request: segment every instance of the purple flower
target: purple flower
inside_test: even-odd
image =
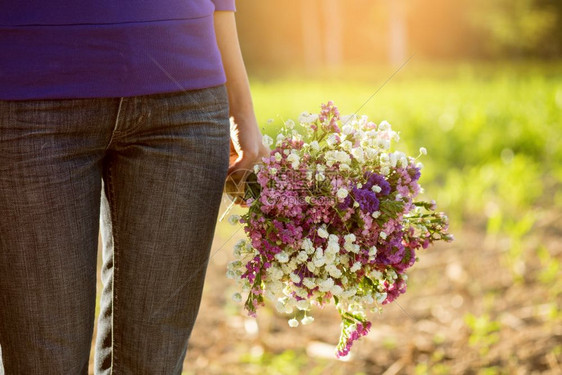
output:
[[[365,175],[367,181],[362,188],[370,190],[375,184],[381,188],[380,195],[385,196],[389,194],[391,190],[390,184],[383,176],[376,173],[366,172]]]
[[[413,168],[409,168],[408,170],[408,174],[410,175],[412,181],[418,181],[421,175],[420,169],[414,166]]]
[[[345,210],[346,208],[351,207],[352,203],[352,200],[350,195],[348,195],[342,202],[338,204],[338,208],[341,210]]]
[[[352,190],[355,201],[357,201],[362,211],[372,213],[378,210],[380,201],[376,198],[376,194],[372,191],[364,189],[353,188]]]

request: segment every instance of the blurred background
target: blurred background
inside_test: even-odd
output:
[[[437,200],[439,209],[448,213],[456,242],[435,246],[421,253],[419,262],[410,270],[409,291],[378,315],[374,314],[372,333],[355,345],[353,356],[345,362],[334,359],[333,350],[339,336],[339,316],[327,309],[315,313],[316,321],[307,327],[289,328],[287,318],[268,305],[260,311],[257,320],[245,316],[242,304],[231,301],[235,284],[224,276],[227,262],[233,260],[232,248],[244,231],[221,221],[218,225],[200,317],[190,343],[184,374],[549,374],[562,374],[562,162],[562,2],[558,0],[252,0],[237,0],[237,18],[239,34],[250,77],[258,119],[264,133],[274,136],[284,120],[295,119],[302,111],[317,112],[327,100],[333,100],[344,115],[358,111],[377,123],[387,119],[402,136],[397,149],[416,155],[419,147],[427,147],[421,183],[425,188],[425,198]]]
[[[562,161],[562,2],[558,0],[288,0],[237,0],[237,18],[239,34],[250,77],[258,119],[264,133],[274,136],[284,120],[295,119],[303,111],[316,112],[325,101],[333,100],[344,115],[358,111],[377,123],[387,119],[402,136],[397,149],[416,155],[419,147],[427,147],[421,183],[425,188],[425,198],[437,200],[439,209],[448,213],[456,242],[435,246],[421,253],[419,262],[410,270],[409,291],[378,315],[374,314],[372,333],[355,345],[352,358],[338,362],[332,353],[339,336],[339,317],[328,309],[315,312],[316,321],[307,327],[289,328],[286,318],[269,305],[259,311],[257,320],[247,317],[241,303],[233,303],[234,283],[224,276],[227,262],[233,260],[232,248],[244,231],[221,221],[218,226],[200,317],[190,343],[184,374],[562,374],[562,363]]]

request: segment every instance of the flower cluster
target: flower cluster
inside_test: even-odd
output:
[[[342,319],[342,331],[336,355],[347,356],[354,341],[367,334],[371,326],[366,316],[367,310],[379,310],[380,306],[391,302],[406,290],[406,270],[416,262],[416,251],[435,241],[453,239],[447,232],[447,217],[436,211],[434,202],[414,201],[421,189],[419,183],[421,163],[401,152],[391,152],[391,143],[400,138],[387,121],[376,125],[365,116],[340,116],[338,109],[330,102],[323,105],[320,114],[302,113],[297,124],[288,120],[275,141],[268,139],[273,150],[255,170],[255,183],[250,186],[246,202],[249,208],[246,214],[232,219],[243,224],[247,237],[235,246],[234,252],[236,259],[228,265],[227,276],[236,280],[247,297],[245,307],[252,316],[266,298],[274,302],[278,311],[292,315],[289,326],[312,323],[311,307],[334,304]],[[422,147],[420,154],[426,153]]]

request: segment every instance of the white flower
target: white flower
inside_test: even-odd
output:
[[[376,218],[380,217],[381,213],[380,211],[374,211],[371,215],[372,217],[376,219]]]
[[[235,225],[235,224],[239,223],[240,217],[239,215],[231,215],[230,217],[229,215],[228,221],[231,225]]]
[[[299,288],[294,291],[294,292],[297,296],[304,299],[308,298],[308,292],[307,290],[302,288]]]
[[[299,310],[307,310],[310,308],[310,304],[309,300],[305,299],[303,300],[297,301],[296,306]]]
[[[311,123],[315,122],[318,118],[318,115],[316,114],[311,114],[307,112],[304,112],[299,115],[299,122],[305,124]]]
[[[334,285],[331,289],[330,292],[334,295],[339,296],[343,293],[343,289],[342,287],[338,285]]]
[[[275,175],[277,173],[277,169],[275,168],[270,168],[269,171],[271,175]]]
[[[383,189],[379,186],[375,184],[375,185],[372,186],[371,190],[376,193],[382,192],[380,191]]]
[[[278,152],[277,151],[274,155],[275,160],[278,162],[280,162],[282,159],[282,155]]]
[[[262,142],[265,146],[269,148],[273,143],[273,139],[269,136],[267,135],[263,135],[262,140]]]
[[[365,159],[365,155],[363,149],[358,147],[351,149],[351,154],[358,162],[363,163]]]
[[[419,151],[421,155],[427,155],[427,149],[424,147],[420,147]]]
[[[240,240],[235,244],[234,248],[237,249],[242,250],[246,245],[246,240],[242,239]]]
[[[347,124],[342,118],[342,121],[345,125],[341,128],[343,134],[348,135],[349,135],[353,134],[355,130],[353,126],[349,124]]]
[[[355,247],[356,245],[350,242],[346,242],[344,245],[344,248],[346,251],[355,253],[356,251]]]
[[[367,160],[374,160],[378,155],[378,153],[376,149],[370,148],[364,148],[364,150],[365,156]]]
[[[279,298],[275,305],[277,311],[281,313],[284,313],[285,311],[285,305],[283,299]]]
[[[324,259],[326,265],[330,265],[334,264],[334,266],[337,259],[336,258],[336,254],[334,253],[327,253]]]
[[[386,279],[390,281],[391,280],[396,280],[398,276],[397,275],[396,271],[392,269],[388,269],[386,272]]]
[[[387,234],[383,231],[382,230],[379,234],[379,235],[384,241],[387,237]]]
[[[287,253],[285,252],[281,252],[277,254],[276,253],[275,258],[281,263],[285,263],[289,261],[289,257]]]
[[[326,267],[326,269],[332,278],[339,278],[342,276],[342,272],[334,265],[333,264]]]
[[[381,165],[386,165],[390,163],[390,155],[386,153],[381,153],[379,159],[380,157],[380,161]]]
[[[334,151],[333,156],[335,160],[341,163],[348,164],[350,164],[351,163],[351,159],[348,153],[344,151]]]
[[[291,267],[289,263],[282,263],[281,266],[282,272],[286,274],[290,274],[294,269],[295,268]]]
[[[294,318],[288,321],[289,326],[292,327],[297,327],[299,324],[298,320]]]
[[[387,294],[386,292],[384,293],[377,293],[375,294],[376,300],[379,304],[383,302],[387,298]]]
[[[317,258],[322,258],[324,256],[324,252],[322,248],[321,247],[317,247],[319,248],[316,248],[314,257]]]
[[[311,272],[314,272],[316,269],[316,267],[313,261],[309,261],[306,265],[307,265],[307,269]]]
[[[349,194],[348,190],[342,187],[342,188],[339,189],[336,194],[338,198],[343,199],[345,199]]]
[[[298,262],[302,263],[308,260],[308,255],[306,251],[303,250],[298,253],[297,258]]]
[[[312,242],[309,238],[305,238],[302,242],[301,245],[301,249],[305,250],[307,253],[308,254],[312,254],[315,250],[315,249]]]
[[[326,138],[326,142],[329,147],[332,147],[336,145],[338,141],[338,139],[336,135],[335,134],[331,134]]]
[[[320,283],[319,287],[320,291],[324,292],[328,292],[334,285],[334,280],[331,278],[327,278]]]
[[[290,119],[286,121],[285,122],[285,127],[289,129],[293,129],[295,125],[294,121]]]
[[[344,236],[345,243],[352,243],[356,241],[356,237],[355,234],[351,233],[350,233]]]
[[[351,168],[348,164],[344,163],[340,163],[340,165],[338,167],[339,170],[342,171],[347,171],[351,170]]]
[[[339,252],[340,248],[339,243],[336,241],[329,241],[327,246],[326,249],[326,253],[329,254],[336,254]]]
[[[373,297],[369,294],[367,295],[365,295],[362,299],[362,304],[372,304],[374,301]]]
[[[314,320],[315,319],[311,316],[305,316],[301,321],[302,324],[305,325],[312,323]]]
[[[230,279],[236,279],[237,277],[237,273],[234,271],[230,269],[228,269],[226,273],[226,277]]]
[[[280,269],[277,265],[273,265],[266,270],[268,271],[266,271],[269,276],[271,280],[280,280],[283,276],[283,272],[281,268]]]
[[[293,283],[300,283],[301,279],[298,275],[294,273],[290,273],[289,278],[290,276],[290,278]]]
[[[283,284],[283,283],[277,280],[278,281],[271,282],[268,287],[269,287],[271,293],[275,295],[279,295],[282,293],[284,285]]]
[[[393,168],[396,167],[398,160],[398,155],[397,157],[396,153],[391,153],[390,155],[389,153],[390,160],[390,164]]]
[[[317,267],[322,267],[326,262],[326,258],[322,257],[320,258],[315,258],[313,261],[314,266]]]
[[[300,164],[300,160],[299,156],[295,153],[291,153],[287,158],[287,161],[290,162],[293,169],[297,169],[298,168]]]
[[[377,270],[372,270],[370,273],[371,278],[377,280],[381,280],[383,276],[382,272],[381,272]]]
[[[386,139],[378,139],[377,141],[378,147],[379,147],[386,150],[390,148],[390,141]]]
[[[304,277],[303,283],[306,287],[310,289],[314,289],[316,286],[316,285],[313,278],[307,278],[309,277],[305,278]]]
[[[355,262],[351,268],[350,267],[350,272],[355,272],[359,270],[361,268],[362,264],[359,262]]]
[[[423,169],[423,163],[419,162],[416,164],[416,168],[421,169],[419,170]]]
[[[325,226],[321,226],[317,231],[319,237],[324,238],[324,239],[328,238],[329,234],[326,229]]]
[[[310,145],[310,146],[313,150],[318,151],[320,148],[318,141],[314,140],[316,141],[311,142]]]
[[[380,131],[386,131],[391,129],[391,126],[387,121],[383,121],[379,124],[378,129]]]
[[[351,151],[353,145],[352,144],[349,140],[346,140],[340,143],[342,144],[340,145],[342,149],[348,151],[348,152]]]
[[[344,124],[342,131],[343,132],[346,127],[349,128],[353,129],[353,126],[352,128],[351,123],[355,122],[356,118],[356,116],[355,114],[352,114],[348,115],[344,115],[340,116],[340,119],[343,125]]]
[[[353,287],[346,290],[345,290],[341,293],[342,297],[347,298],[353,297],[357,292],[357,288],[355,287]]]

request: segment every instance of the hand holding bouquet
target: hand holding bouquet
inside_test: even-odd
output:
[[[401,152],[391,152],[391,143],[398,140],[398,135],[386,121],[377,125],[364,116],[340,116],[338,109],[329,101],[318,115],[305,113],[300,116],[298,125],[289,120],[277,138],[274,149],[255,170],[247,186],[245,199],[248,209],[247,214],[232,219],[243,224],[248,239],[240,241],[234,248],[235,260],[229,264],[227,276],[237,281],[246,297],[245,308],[253,316],[266,298],[274,302],[278,311],[293,315],[288,324],[293,327],[312,322],[311,310],[313,306],[335,305],[342,319],[341,337],[337,346],[337,356],[347,356],[355,340],[367,334],[371,326],[366,315],[366,310],[378,310],[380,306],[391,302],[406,291],[406,270],[415,263],[417,250],[439,240],[451,241],[452,236],[447,233],[447,217],[435,210],[435,203],[414,200],[420,191],[419,181],[421,165],[416,159]],[[419,154],[426,154],[422,147]]]

